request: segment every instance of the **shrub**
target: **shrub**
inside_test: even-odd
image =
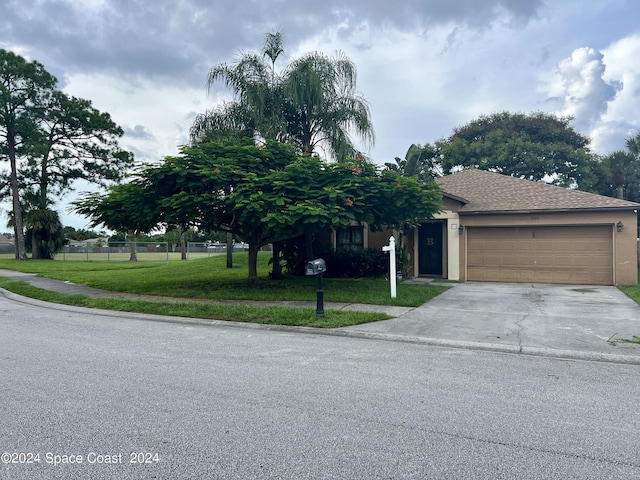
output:
[[[386,275],[388,268],[388,256],[381,251],[374,249],[365,249],[361,251],[339,250],[341,251],[330,250],[319,256],[325,260],[327,267],[326,277],[346,277],[350,278],[371,277],[380,277]]]
[[[377,249],[365,249],[360,251],[344,250],[336,250],[331,247],[330,236],[324,235],[320,232],[315,232],[313,240],[313,250],[315,258],[321,258],[325,260],[327,268],[325,277],[342,278],[382,277],[388,273],[389,255]],[[305,276],[306,250],[305,240],[302,236],[284,242],[282,250],[282,257],[284,261],[284,267],[288,274],[296,276]]]

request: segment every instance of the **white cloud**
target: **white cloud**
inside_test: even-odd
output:
[[[614,43],[603,51],[607,69],[604,76],[607,81],[619,83],[620,87],[615,97],[610,103],[607,113],[603,116],[602,121],[613,129],[616,136],[616,148],[622,148],[627,136],[640,130],[640,64],[638,60],[640,56],[640,34],[635,34],[622,39]]]
[[[115,122],[122,126],[134,125],[122,139],[121,144],[124,148],[138,152],[142,157],[136,159],[143,161],[157,161],[168,155],[177,154],[178,146],[187,144],[189,131],[195,113],[203,111],[215,102],[216,98],[209,98],[203,85],[201,90],[183,86],[154,82],[149,79],[118,77],[106,74],[76,74],[68,77],[65,87],[66,92],[82,98],[94,98],[93,105],[101,111],[109,112]]]
[[[553,75],[543,75],[540,90],[546,93],[548,102],[556,113],[574,116],[576,129],[590,136],[593,150],[602,154],[607,154],[614,150],[624,148],[625,138],[640,128],[640,123],[637,113],[640,109],[640,64],[636,61],[640,56],[640,35],[633,34],[610,44],[600,51],[589,47],[576,48],[570,56],[563,59],[558,63]]]
[[[406,30],[372,25],[368,22],[352,23],[346,20],[300,43],[290,55],[296,57],[312,50],[319,50],[331,55],[337,50],[343,50],[358,67],[358,86],[371,105],[377,140],[372,156],[377,163],[392,161],[395,156],[402,156],[411,143],[431,142],[451,134],[453,129],[481,115],[503,110],[528,112],[543,109],[545,98],[536,91],[537,73],[541,65],[548,61],[550,47],[543,45],[531,50],[530,43],[547,25],[542,21],[527,27],[513,25],[508,16],[502,16],[481,30],[451,22],[432,26],[427,32]]]
[[[606,111],[608,103],[616,96],[616,85],[604,80],[605,65],[603,60],[604,55],[592,48],[584,47],[574,50],[570,57],[564,59],[558,64],[555,74],[555,81],[549,87],[549,96],[558,98],[562,104],[558,113],[562,115],[575,117],[575,124],[578,129],[585,130],[595,125]]]

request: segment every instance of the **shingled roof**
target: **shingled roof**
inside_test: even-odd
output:
[[[464,203],[459,210],[459,214],[484,213],[505,213],[565,211],[626,210],[640,209],[640,204],[614,198],[522,179],[482,170],[469,169],[436,179],[445,194]]]

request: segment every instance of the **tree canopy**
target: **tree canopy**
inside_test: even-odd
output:
[[[422,221],[431,217],[440,207],[441,198],[438,186],[433,182],[422,184],[414,177],[401,178],[394,174],[383,172],[362,157],[342,162],[327,163],[316,157],[298,156],[291,146],[273,142],[258,146],[245,142],[221,143],[207,143],[183,148],[180,155],[166,158],[161,164],[142,169],[127,192],[126,210],[130,212],[125,225],[120,214],[124,209],[108,210],[125,186],[114,187],[106,196],[94,196],[76,203],[76,212],[92,217],[94,225],[102,224],[110,228],[143,230],[159,224],[167,225],[186,222],[203,230],[218,230],[229,231],[249,244],[249,281],[257,280],[256,260],[259,248],[269,243],[290,239],[310,230],[320,230],[349,225],[352,221],[368,223],[372,227]]]
[[[43,114],[27,154],[27,160],[22,173],[26,186],[39,208],[44,208],[52,196],[58,197],[68,192],[72,187],[74,181],[80,179],[104,186],[110,181],[119,181],[123,176],[123,171],[132,164],[133,159],[131,153],[120,149],[118,142],[124,131],[111,118],[109,114],[95,109],[89,100],[69,96],[59,91],[53,91],[47,100]]]
[[[594,158],[589,149],[590,139],[576,131],[571,127],[572,118],[538,112],[527,115],[520,113],[500,112],[490,115],[481,117],[455,129],[450,137],[437,143],[438,156],[443,172],[448,173],[458,168],[476,168],[536,181],[544,181],[563,186],[578,186],[587,174]]]

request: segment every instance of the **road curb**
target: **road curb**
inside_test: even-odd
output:
[[[631,356],[611,354],[599,352],[592,352],[567,350],[489,343],[458,341],[425,337],[406,336],[356,331],[340,331],[340,335],[356,338],[390,341],[405,343],[422,344],[446,348],[452,348],[503,353],[564,359],[579,360],[636,365],[640,365],[640,356]],[[320,334],[330,334],[321,330]]]
[[[147,321],[207,326],[219,326],[287,332],[296,332],[308,334],[362,339],[426,345],[439,347],[542,357],[633,365],[640,365],[640,356],[631,356],[592,352],[554,349],[491,343],[460,341],[424,337],[397,335],[352,330],[330,329],[320,329],[311,327],[259,324],[210,319],[201,319],[190,317],[164,316],[160,315],[82,307],[48,302],[19,295],[4,289],[0,288],[0,293],[5,297],[16,302],[58,310],[79,313],[93,312],[104,316],[133,319]]]

